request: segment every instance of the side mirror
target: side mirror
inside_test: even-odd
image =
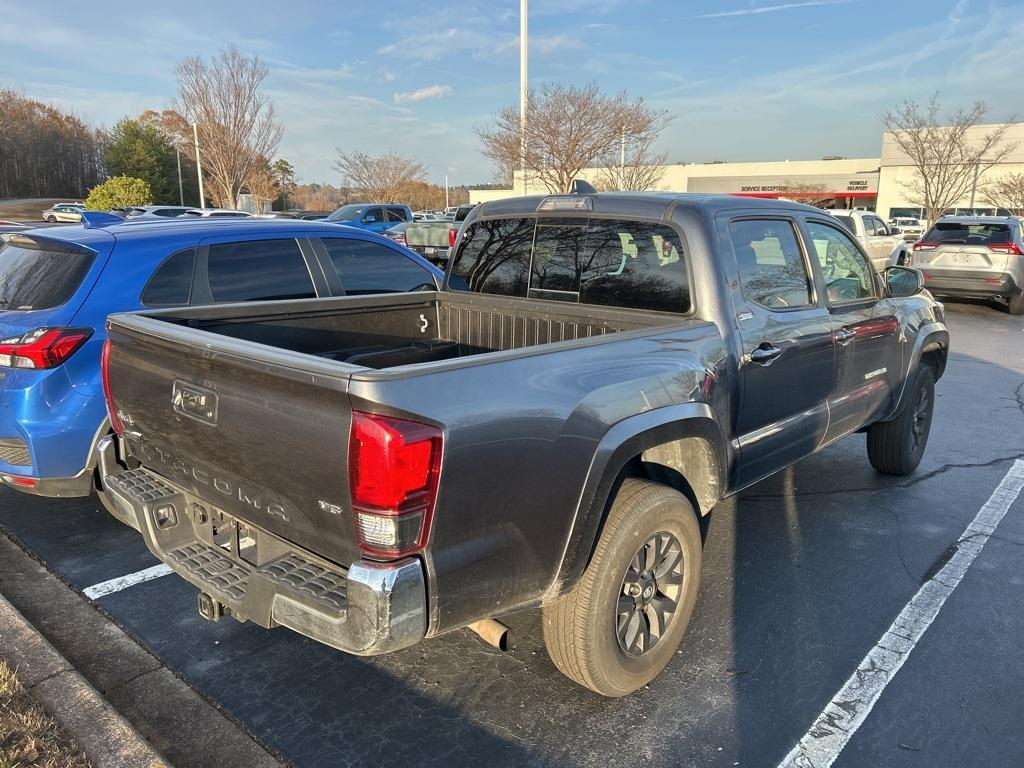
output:
[[[898,266],[889,266],[884,273],[885,281],[890,295],[894,297],[908,297],[916,295],[924,289],[924,281],[922,273],[918,270],[910,267]]]
[[[900,228],[896,227],[889,227],[889,234],[892,235],[898,235],[902,234],[902,230]]]

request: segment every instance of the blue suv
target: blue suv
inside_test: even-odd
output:
[[[324,219],[333,223],[346,225],[375,232],[383,232],[404,222],[412,222],[414,217],[409,206],[400,204],[348,204],[339,208]]]
[[[100,363],[107,314],[149,308],[438,289],[444,274],[413,252],[373,233],[320,222],[283,219],[125,220],[113,215],[85,212],[83,224],[35,229],[0,235],[0,483],[40,496],[86,496],[96,488],[104,505],[106,500],[95,478],[95,445],[109,430],[102,389]]]

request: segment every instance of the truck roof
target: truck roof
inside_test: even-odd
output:
[[[536,213],[544,201],[554,199],[585,198],[590,200],[591,209],[575,209],[576,213],[615,214],[648,218],[663,218],[676,208],[690,209],[705,212],[739,209],[763,209],[767,211],[793,210],[820,211],[813,207],[791,201],[748,197],[724,194],[657,192],[600,192],[592,194],[537,195],[502,199],[481,203],[478,207],[477,217],[524,215]],[[559,209],[548,212],[559,215],[572,215],[574,210]]]

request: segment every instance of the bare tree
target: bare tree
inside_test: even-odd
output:
[[[213,196],[222,206],[236,208],[238,191],[258,166],[275,152],[283,133],[282,125],[276,120],[273,105],[259,90],[269,71],[259,56],[246,57],[233,46],[222,51],[208,63],[197,57],[187,58],[176,66],[181,106],[180,113],[197,124],[203,172],[208,178]]]
[[[257,213],[264,213],[264,203],[271,202],[277,198],[281,189],[277,178],[270,164],[265,161],[252,171],[246,180],[245,185],[256,206]]]
[[[338,157],[333,167],[348,180],[348,186],[360,188],[368,198],[366,202],[396,202],[405,188],[413,183],[426,181],[426,168],[418,161],[403,157],[394,152],[389,152],[375,157],[362,152],[354,152],[346,153],[337,147]]]
[[[824,183],[796,181],[785,181],[784,185],[784,197],[819,208],[831,207],[834,202],[834,196],[827,194],[827,188]]]
[[[988,182],[983,191],[983,198],[987,204],[995,208],[1001,208],[1009,210],[1016,215],[1024,215],[1024,173],[1009,173]]]
[[[631,153],[623,157],[621,145],[619,158],[604,163],[594,185],[602,191],[647,191],[655,189],[665,175],[668,153],[651,154],[651,145],[656,138],[657,134],[651,134],[636,142]]]
[[[881,116],[884,127],[892,136],[898,147],[910,160],[917,177],[905,185],[911,202],[924,208],[926,219],[934,221],[947,209],[956,206],[969,192],[986,170],[1002,162],[1017,146],[1004,140],[1011,123],[996,125],[983,134],[980,130],[982,120],[989,110],[984,102],[976,102],[969,107],[959,109],[948,119],[941,119],[942,108],[936,93],[925,106],[909,101]]]
[[[528,98],[528,116],[525,145],[525,163],[528,176],[554,193],[567,191],[573,181],[584,168],[600,165],[610,166],[624,147],[628,157],[643,157],[644,148],[650,146],[671,119],[666,113],[648,107],[642,99],[631,100],[625,92],[610,96],[601,93],[595,83],[580,87],[553,84],[542,86],[540,93],[531,91]],[[484,155],[493,161],[502,175],[520,166],[520,117],[518,107],[508,106],[496,114],[490,127],[477,129]]]

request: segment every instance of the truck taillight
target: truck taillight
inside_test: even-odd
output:
[[[87,328],[44,328],[36,329],[17,337],[0,340],[0,367],[27,369],[50,369],[60,366],[78,350],[92,335],[92,330]]]
[[[450,227],[448,231],[448,236],[449,248],[453,248],[459,233],[459,229],[454,227]]]
[[[116,434],[123,436],[124,432],[123,424],[117,413],[117,408],[112,396],[109,375],[109,359],[111,344],[109,337],[104,343],[101,356],[101,381],[109,419],[111,427]]]
[[[439,478],[443,446],[442,433],[435,427],[397,418],[354,411],[349,446],[350,487],[357,543],[364,553],[373,557],[398,558],[423,549],[429,538]]]

